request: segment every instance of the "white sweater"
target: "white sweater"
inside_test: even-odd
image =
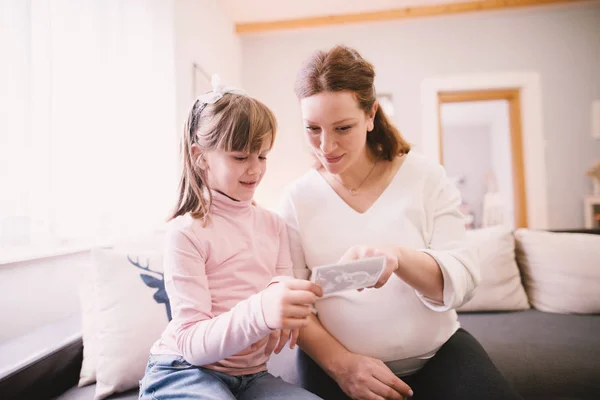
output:
[[[396,244],[421,250],[433,256],[440,265],[444,280],[443,304],[432,301],[414,290],[394,274],[382,288],[345,292],[317,301],[316,307],[320,321],[330,334],[350,351],[382,360],[397,374],[404,375],[418,370],[455,332],[459,326],[455,308],[468,301],[479,280],[479,270],[475,253],[466,245],[464,221],[459,210],[460,194],[447,178],[443,167],[411,151],[388,187],[370,209],[361,214],[349,207],[337,194],[318,171],[313,169],[285,189],[280,210],[288,225],[295,276],[307,279],[313,267],[337,262],[347,249],[355,245],[371,245]]]

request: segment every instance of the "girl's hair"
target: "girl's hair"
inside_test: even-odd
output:
[[[188,213],[206,223],[212,202],[212,197],[206,171],[198,165],[198,160],[194,160],[192,152],[192,145],[197,144],[200,148],[202,153],[213,150],[232,151],[238,151],[246,153],[252,153],[260,151],[266,142],[272,148],[274,142],[277,126],[275,117],[270,109],[259,101],[246,95],[227,93],[214,104],[207,104],[197,100],[190,111],[181,140],[182,171],[179,187],[179,194],[177,204],[170,216],[169,220]]]
[[[366,113],[370,112],[376,100],[376,93],[374,85],[375,72],[373,65],[367,61],[354,49],[343,46],[337,46],[328,51],[317,51],[303,66],[296,77],[295,92],[298,98],[302,99],[323,92],[349,91],[353,93],[361,109]],[[374,121],[374,128],[367,136],[367,146],[378,159],[392,161],[397,155],[409,153],[411,147],[398,130],[389,120],[382,108],[378,106]]]

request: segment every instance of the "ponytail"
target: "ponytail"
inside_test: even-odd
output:
[[[367,134],[367,145],[374,155],[379,159],[391,161],[397,156],[403,154],[407,154],[410,150],[411,146],[403,137],[398,130],[389,120],[381,106],[378,105],[374,120],[374,129]]]
[[[200,219],[205,223],[209,212],[212,201],[212,196],[208,187],[206,171],[198,166],[193,159],[192,146],[195,142],[196,133],[198,129],[200,121],[200,115],[203,109],[207,105],[196,101],[189,115],[185,125],[183,135],[180,146],[180,151],[182,159],[182,171],[178,191],[179,192],[176,206],[167,220],[171,220],[186,213],[190,213],[192,217]]]

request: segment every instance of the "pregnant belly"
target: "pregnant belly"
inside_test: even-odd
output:
[[[385,361],[390,361],[417,357],[432,352],[442,346],[459,327],[455,311],[440,312],[434,311],[425,306],[410,287],[393,275],[386,285],[379,289],[368,289],[362,292],[350,291],[319,300],[315,305],[321,322],[328,332],[350,351]]]

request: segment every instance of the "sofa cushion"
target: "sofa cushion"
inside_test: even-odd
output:
[[[511,227],[504,227],[500,226],[467,231],[467,240],[477,252],[479,261],[481,276],[481,281],[474,291],[473,298],[458,309],[458,311],[499,311],[528,309],[529,305],[515,257],[515,243]]]
[[[561,233],[518,229],[515,233],[517,252],[517,259],[523,276],[523,280],[531,305],[542,311],[558,313],[600,313],[600,248],[600,236],[594,235],[574,233]]]
[[[94,399],[95,391],[95,384],[90,386],[82,387],[74,387],[64,393],[60,396],[55,399],[57,400],[90,400]],[[131,400],[138,399],[139,395],[138,390],[134,389],[126,392],[113,394],[107,399],[114,400],[112,399]]]
[[[559,400],[571,399],[588,400],[600,398],[600,383],[597,379],[600,374],[600,358],[594,356],[600,352],[600,315],[566,315],[546,313],[531,309],[527,311],[466,313],[458,315],[461,325],[478,339],[502,373],[526,400]],[[297,383],[295,358],[297,351],[286,348],[279,354],[272,356],[268,364],[270,372],[292,383]]]
[[[459,317],[462,327],[478,339],[503,374],[526,399],[578,399],[583,400],[600,399],[600,359],[597,355],[600,351],[600,315],[565,315],[541,312],[533,309],[517,312],[460,314]]]

